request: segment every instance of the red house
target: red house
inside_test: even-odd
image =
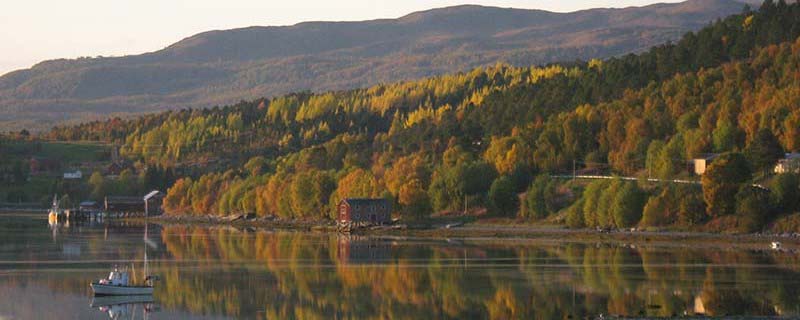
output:
[[[385,224],[391,222],[390,205],[386,199],[364,198],[347,198],[340,201],[338,205],[338,216],[337,223],[342,224]]]

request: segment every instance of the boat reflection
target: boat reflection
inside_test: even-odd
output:
[[[159,310],[152,296],[144,295],[134,295],[132,296],[100,296],[94,297],[90,305],[91,308],[95,308],[107,314],[110,319],[147,319],[150,314]]]

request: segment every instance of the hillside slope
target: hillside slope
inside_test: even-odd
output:
[[[126,57],[46,61],[26,70],[15,71],[0,78],[0,123],[8,129],[45,128],[53,124],[135,113],[190,107],[196,108],[232,103],[240,100],[306,90],[319,91],[347,89],[465,70],[502,61],[519,66],[577,59],[600,58],[641,51],[654,45],[678,38],[687,31],[698,29],[712,20],[742,11],[743,3],[731,0],[691,0],[686,2],[619,9],[595,9],[569,13],[473,6],[459,6],[414,13],[400,18],[357,22],[310,22],[284,27],[256,27],[200,33],[156,52]]]

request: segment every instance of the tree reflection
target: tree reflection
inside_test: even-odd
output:
[[[502,319],[587,317],[601,314],[626,316],[731,315],[797,315],[798,286],[786,279],[796,279],[795,258],[787,254],[758,252],[652,248],[585,243],[521,245],[498,242],[474,244],[453,244],[431,240],[418,242],[365,237],[258,232],[246,234],[230,228],[166,227],[161,236],[171,257],[197,264],[197,268],[185,268],[186,264],[166,264],[159,266],[166,282],[157,292],[160,302],[166,307],[187,309],[194,313],[273,318],[352,318],[371,319],[424,317],[446,319],[475,317]],[[766,269],[771,263],[780,266]]]

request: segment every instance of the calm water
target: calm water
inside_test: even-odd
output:
[[[514,319],[593,318],[601,314],[633,316],[734,315],[797,317],[800,313],[800,260],[797,254],[766,251],[753,251],[686,246],[626,245],[622,243],[580,243],[557,241],[465,239],[401,239],[366,237],[343,237],[330,234],[254,231],[221,228],[130,225],[49,227],[44,215],[0,215],[0,319],[106,319],[112,316],[124,319],[228,318],[305,319],[462,319],[477,318]],[[146,250],[150,272],[162,276],[152,301],[93,301],[88,283],[107,274],[112,265],[132,265],[140,274]]]

